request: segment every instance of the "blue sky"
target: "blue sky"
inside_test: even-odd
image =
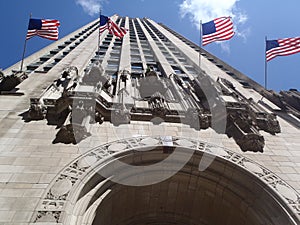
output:
[[[61,21],[60,37],[64,36],[98,17],[96,12],[100,4],[104,15],[110,16],[116,13],[122,16],[139,17],[147,17],[163,23],[194,42],[199,44],[199,19],[205,22],[216,17],[229,15],[233,17],[236,28],[236,35],[229,41],[216,44],[214,42],[204,48],[264,86],[265,35],[270,39],[300,36],[300,17],[299,10],[300,0],[287,0],[288,4],[278,4],[273,0],[53,0],[49,1],[33,0],[20,1],[16,0],[0,0],[2,34],[0,38],[0,68],[4,69],[21,60],[24,42],[27,30],[29,16],[31,12],[34,18],[42,18],[57,19]],[[278,91],[293,88],[300,89],[300,53],[289,56],[278,57],[268,62],[268,88]],[[26,57],[53,42],[39,37],[34,37],[27,42]]]

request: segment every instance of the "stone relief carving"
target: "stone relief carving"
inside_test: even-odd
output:
[[[252,99],[248,99],[236,89],[232,83],[224,78],[220,78],[215,82],[203,71],[193,78],[183,78],[176,74],[165,77],[150,68],[138,78],[132,78],[130,73],[125,70],[117,72],[116,77],[108,77],[100,65],[95,63],[89,66],[84,74],[79,75],[76,67],[68,67],[62,73],[61,77],[57,80],[38,98],[32,98],[29,113],[30,119],[47,119],[49,124],[56,124],[60,129],[53,143],[61,142],[67,144],[71,143],[75,144],[90,136],[88,129],[90,124],[97,123],[101,124],[105,121],[109,121],[116,126],[123,124],[129,124],[131,120],[140,121],[150,121],[156,125],[162,122],[181,123],[188,124],[192,128],[199,130],[211,127],[219,133],[224,133],[233,138],[243,151],[263,152],[265,141],[259,131],[262,130],[273,135],[280,132],[280,127],[275,114],[269,113]],[[225,128],[215,128],[216,123],[226,123]],[[224,113],[214,109],[217,104],[224,108]]]

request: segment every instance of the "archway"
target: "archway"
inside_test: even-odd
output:
[[[265,168],[242,156],[225,149],[200,141],[172,138],[173,146],[163,144],[158,136],[157,138],[139,138],[123,140],[105,145],[88,153],[69,166],[74,169],[87,168],[83,171],[84,175],[74,183],[67,194],[66,201],[58,222],[61,222],[66,225],[71,224],[99,225],[106,224],[115,225],[119,224],[126,225],[167,225],[171,224],[212,225],[237,224],[241,225],[272,224],[280,225],[297,224],[298,218],[292,207],[292,199],[300,198],[298,194],[279,178]],[[181,169],[173,173],[173,164],[182,164],[181,156],[169,162],[164,170],[153,168],[149,171],[125,170],[126,164],[137,167],[154,165],[165,160],[173,154],[176,148],[181,154],[191,156]],[[155,178],[164,174],[174,174],[168,178],[158,183],[142,186],[130,186],[113,179],[117,173],[119,181],[128,180]],[[203,157],[214,159],[206,170],[200,172],[199,165]],[[109,153],[109,150],[116,150],[110,153],[113,157],[104,156],[101,160],[93,160],[97,156],[96,152]],[[49,192],[53,193],[54,188],[50,188]],[[272,183],[270,179],[275,179],[276,183]],[[124,163],[120,167],[119,161]]]

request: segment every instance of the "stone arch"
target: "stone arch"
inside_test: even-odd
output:
[[[40,203],[32,222],[54,222],[66,225],[73,224],[95,225],[102,224],[129,224],[133,225],[152,224],[189,224],[193,225],[224,224],[299,224],[300,195],[286,183],[273,173],[255,162],[229,150],[198,140],[190,140],[176,137],[168,138],[169,142],[165,142],[165,137],[139,137],[121,140],[103,145],[93,149],[74,161],[60,173],[50,186],[45,196]],[[184,164],[182,168],[169,178],[159,183],[143,186],[130,186],[112,181],[114,174],[121,174],[124,179],[140,178],[141,179],[170,172],[158,170],[135,172],[129,172],[120,167],[115,166],[116,159],[133,166],[152,165],[164,160],[171,155],[176,147],[183,155],[193,153],[188,162]],[[208,157],[216,157],[205,171],[199,171],[199,164],[206,153]],[[104,177],[102,171],[108,168],[111,173],[111,177]],[[173,163],[182,163],[179,156]],[[172,168],[172,162],[168,165]]]

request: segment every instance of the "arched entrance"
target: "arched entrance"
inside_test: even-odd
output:
[[[165,144],[159,136],[154,138],[137,138],[124,140],[108,144],[92,150],[69,166],[67,170],[63,171],[48,192],[48,196],[65,196],[65,200],[61,199],[61,213],[56,215],[57,221],[65,225],[71,224],[98,225],[103,224],[115,225],[119,224],[126,225],[167,225],[172,224],[183,225],[217,225],[236,224],[241,225],[272,224],[280,225],[297,224],[298,218],[292,206],[292,201],[300,197],[297,193],[272,173],[249,159],[225,149],[203,142],[172,137],[172,143]],[[36,221],[44,221],[53,215],[40,211]],[[129,185],[122,181],[135,181],[144,179],[146,185]],[[203,171],[199,171],[199,165],[203,159],[210,162],[209,166]],[[149,179],[153,181],[166,174],[170,176],[162,181],[149,183]],[[168,161],[164,168],[160,167],[150,167],[164,161]],[[170,158],[175,151],[181,153],[171,160],[165,160]],[[128,165],[138,168],[145,168],[140,170],[128,169]],[[75,174],[79,171],[83,172],[75,179]],[[177,165],[182,165],[179,171]],[[102,159],[99,153],[103,153]],[[189,160],[185,161],[187,155]]]

